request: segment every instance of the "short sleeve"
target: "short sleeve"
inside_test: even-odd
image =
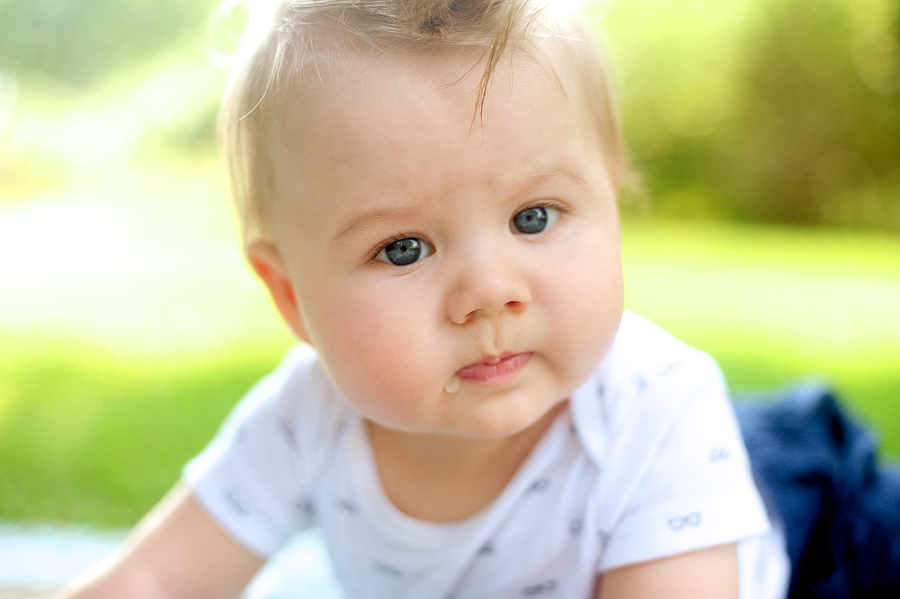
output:
[[[603,546],[597,570],[601,571],[757,536],[770,530],[766,510],[753,481],[747,455],[721,372],[712,358],[675,340],[646,321],[629,327],[632,338],[620,344],[608,368],[609,376],[599,383],[599,417],[580,425],[601,441],[593,443],[600,472],[591,504]]]
[[[311,488],[327,447],[329,387],[313,350],[303,345],[289,353],[276,370],[257,384],[234,409],[210,444],[184,468],[183,478],[200,504],[223,528],[250,550],[262,557],[267,557],[283,546],[292,534],[314,525],[316,512]],[[318,428],[308,423],[321,422],[324,415],[326,422]]]
[[[601,563],[601,570],[740,540],[763,533],[769,528],[764,507],[753,482],[744,445],[716,365],[711,360],[694,366],[697,385],[674,411],[672,421],[654,438],[649,435],[646,441],[656,441],[655,446],[620,518],[612,528]]]

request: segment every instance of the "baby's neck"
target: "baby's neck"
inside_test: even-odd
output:
[[[566,405],[564,401],[527,429],[503,438],[478,439],[456,436],[406,433],[386,428],[367,420],[367,427],[380,479],[387,496],[398,509],[408,515],[419,519],[438,522],[449,522],[462,520],[480,511],[501,493],[547,429]]]

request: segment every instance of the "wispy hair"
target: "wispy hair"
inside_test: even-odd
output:
[[[523,49],[545,61],[558,78],[571,78],[600,146],[612,181],[619,183],[627,176],[628,162],[606,61],[592,31],[575,11],[559,10],[555,0],[266,0],[251,11],[251,19],[235,61],[219,119],[220,140],[245,241],[268,236],[266,217],[271,199],[271,170],[265,142],[277,120],[277,98],[289,88],[303,90],[303,78],[341,60],[341,53],[371,50],[390,52],[426,52],[444,47],[467,47],[479,50],[477,65],[483,66],[473,118],[478,118],[492,77],[502,57],[512,49]],[[263,3],[268,10],[258,10]]]

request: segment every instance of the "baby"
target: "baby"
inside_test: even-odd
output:
[[[785,580],[784,555],[753,482],[744,447],[716,363],[632,313],[624,313],[617,194],[628,169],[606,66],[586,24],[554,4],[522,0],[298,0],[281,4],[264,35],[253,37],[229,89],[222,114],[222,137],[244,230],[246,255],[289,327],[303,342],[241,402],[211,445],[186,467],[182,483],[143,521],[117,561],[64,596],[144,599],[236,597],[259,567],[297,531],[320,526],[340,581],[350,598],[463,599],[550,596],[568,599],[782,597]]]

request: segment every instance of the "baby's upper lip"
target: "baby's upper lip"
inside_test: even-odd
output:
[[[482,366],[495,366],[510,358],[524,354],[529,354],[532,352],[522,352],[507,351],[498,353],[493,352],[484,354],[482,358],[477,361],[467,364],[460,368],[457,372],[457,374]]]
[[[468,366],[473,366],[485,364],[490,365],[496,364],[509,357],[516,355],[522,352],[511,352],[496,353],[489,353],[484,355],[484,357],[480,360],[467,365]]]

